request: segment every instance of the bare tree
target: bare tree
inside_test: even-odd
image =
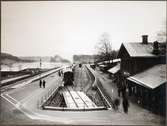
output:
[[[105,61],[103,60],[108,61],[109,64],[111,59],[112,59],[112,54],[111,56],[112,50],[112,46],[110,41],[110,37],[108,33],[103,33],[100,39],[95,48],[97,49],[98,53],[98,59],[103,61]]]

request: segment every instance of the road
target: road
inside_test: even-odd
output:
[[[40,102],[41,104],[41,100],[45,98],[48,94],[48,92],[50,92],[57,87],[62,84],[62,78],[57,75],[59,74],[55,73],[44,78],[46,82],[46,88],[39,88],[39,81],[35,81],[30,83],[30,84],[15,88],[15,89],[10,90],[3,92],[1,99],[1,120],[2,124],[36,124],[54,124],[61,125],[59,124],[84,125],[118,125],[130,125],[134,124],[141,125],[159,125],[161,121],[157,120],[154,121],[154,119],[158,117],[149,117],[146,115],[143,117],[139,116],[135,116],[139,113],[128,114],[128,115],[118,111],[111,110],[89,111],[59,111],[45,110],[41,110],[39,107]],[[83,87],[89,82],[89,83],[93,81],[87,74],[87,72],[85,68],[81,69],[77,67],[76,68],[78,74],[74,75],[80,77],[74,77],[79,80],[75,82],[77,82],[81,81],[80,85]]]

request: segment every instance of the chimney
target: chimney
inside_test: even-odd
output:
[[[148,35],[142,35],[142,44],[148,44]]]
[[[153,54],[158,55],[159,53],[159,45],[158,41],[155,41],[153,44]]]

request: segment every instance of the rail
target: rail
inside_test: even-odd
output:
[[[95,107],[85,109],[83,108],[74,108],[60,107],[46,106],[45,106],[42,108],[49,110],[63,111],[93,111],[102,110],[106,110],[106,108],[104,107],[99,107],[93,108]]]
[[[69,93],[75,104],[78,109],[78,105],[75,100],[73,96],[69,90],[68,88],[65,88]]]
[[[112,100],[104,90],[104,89],[100,81],[96,76],[96,74],[94,70],[87,65],[86,66],[86,67],[91,74],[93,75],[94,79],[94,83],[92,85],[93,89],[94,88],[98,87],[97,88],[102,97],[104,101],[105,104],[106,102],[106,106],[108,106],[110,108],[115,108],[115,106]]]
[[[13,84],[19,81],[21,81],[27,79],[31,77],[33,77],[33,75],[32,75],[28,74],[30,75],[17,76],[19,77],[11,78],[6,80],[2,80],[1,83],[2,88],[3,87],[8,85]]]
[[[93,81],[94,83],[95,78],[92,73],[90,73],[88,69],[87,70],[87,66],[86,68],[85,66],[86,72],[90,80],[93,78],[92,83]],[[90,84],[89,86],[86,90],[86,94],[92,87],[93,82],[92,84],[91,82],[91,86]],[[91,74],[91,75],[90,76],[90,74]]]
[[[79,92],[76,92],[77,94],[83,102],[85,106],[86,105],[88,107],[87,103],[86,103],[78,93]]]

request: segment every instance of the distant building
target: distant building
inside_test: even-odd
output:
[[[119,77],[120,85],[124,87],[125,85],[128,90],[130,96],[134,96],[138,99],[135,100],[140,104],[146,104],[146,106],[149,106],[149,108],[154,108],[158,106],[158,108],[164,107],[164,100],[162,104],[158,98],[159,96],[163,101],[165,96],[164,92],[166,80],[165,77],[165,73],[162,71],[156,71],[158,70],[162,70],[159,68],[164,68],[166,61],[166,43],[158,43],[157,41],[152,43],[148,42],[148,36],[143,34],[142,38],[142,42],[138,43],[124,43],[122,44],[118,53],[118,58],[122,59],[121,60],[120,67],[120,73]],[[153,104],[156,105],[151,107],[150,107],[149,104]],[[157,84],[154,85],[153,81]],[[149,101],[148,105],[146,101]],[[137,78],[137,80],[135,79],[133,78]],[[155,85],[153,87],[150,86]],[[161,110],[161,114],[163,113]],[[163,80],[163,82],[160,81]]]
[[[95,55],[74,55],[73,58],[73,62],[76,63],[94,63],[94,59]]]
[[[115,66],[120,63],[121,60],[119,59],[114,59],[109,61],[110,62],[108,65],[108,61],[98,62],[100,63],[96,64],[99,66],[100,70],[104,72],[108,72],[112,74],[113,74],[110,69],[111,69]],[[117,72],[116,71],[116,73],[117,73]],[[114,74],[115,74],[115,73],[114,72]]]

